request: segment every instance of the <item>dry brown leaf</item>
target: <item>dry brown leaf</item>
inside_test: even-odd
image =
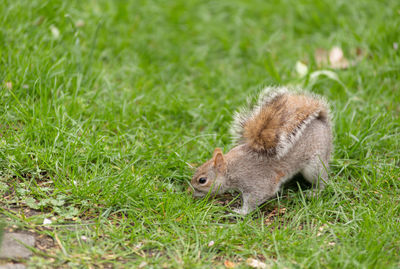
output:
[[[263,269],[267,267],[266,264],[258,260],[252,258],[248,258],[246,261],[246,264],[253,268],[261,268]]]
[[[226,268],[235,268],[236,264],[235,263],[228,260],[225,260],[224,264]]]
[[[184,214],[181,215],[177,218],[176,219],[177,222],[183,221],[182,220],[184,216]]]
[[[327,226],[328,225],[324,224],[318,228],[317,236],[321,236],[324,230]]]
[[[344,56],[343,52],[341,48],[337,46],[336,46],[332,48],[329,53],[329,59],[330,67],[336,69],[345,69],[349,67],[349,63],[347,59]]]
[[[356,55],[359,56],[364,56],[364,50],[363,50],[359,47],[357,47],[356,50]]]
[[[34,25],[37,25],[38,26],[42,24],[45,18],[45,17],[42,16],[38,18],[34,23]]]
[[[332,48],[329,53],[329,59],[331,63],[333,63],[341,61],[343,58],[344,57],[342,49],[339,47],[336,46]]]
[[[76,21],[75,25],[77,28],[82,27],[86,24],[85,23],[82,19],[80,19]]]
[[[315,51],[314,56],[316,63],[319,68],[325,66],[330,65],[328,66],[334,69],[345,69],[349,67],[350,66],[350,62],[346,59],[342,50],[339,46],[334,46],[328,51],[322,48],[317,48]],[[356,48],[356,50],[357,60],[358,60],[364,56],[364,53],[360,48]],[[353,66],[356,62],[352,62]]]
[[[267,218],[264,223],[266,224],[264,225],[268,225],[267,226],[273,223],[273,220],[269,218]]]
[[[275,207],[277,208],[275,208],[268,214],[266,218],[265,223],[267,225],[271,224],[276,216],[283,215],[285,214],[286,210],[287,209],[283,207],[281,208]]]
[[[9,81],[5,83],[6,88],[10,90],[11,90],[13,85],[12,86],[12,82]]]
[[[328,51],[322,48],[317,48],[314,54],[315,60],[318,67],[320,67],[324,66],[328,64]]]

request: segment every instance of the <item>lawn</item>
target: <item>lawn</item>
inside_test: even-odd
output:
[[[34,256],[24,262],[32,268],[72,267],[159,268],[247,268],[247,259],[254,259],[272,268],[400,268],[400,4],[398,0],[378,1],[310,1],[264,1],[258,0],[184,1],[60,1],[4,0],[0,7],[0,211],[8,230],[27,230],[49,241],[36,249]],[[242,218],[233,215],[231,209],[237,206],[239,199],[225,197],[208,200],[194,200],[186,190],[195,166],[210,158],[215,146],[228,151],[232,146],[229,130],[233,113],[266,85],[296,85],[324,96],[330,101],[334,125],[335,148],[331,165],[330,184],[317,197],[307,198],[304,194],[305,184],[295,182],[252,214]],[[328,63],[322,63],[314,56],[319,51],[328,51],[339,46],[350,64],[344,68],[334,68]],[[299,63],[308,69],[299,72]]]

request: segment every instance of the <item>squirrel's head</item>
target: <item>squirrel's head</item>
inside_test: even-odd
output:
[[[224,183],[226,180],[226,173],[227,165],[222,150],[219,148],[215,148],[212,159],[208,161],[199,167],[196,171],[191,181],[191,185],[193,188],[193,197],[201,197],[205,196],[209,191],[211,195],[212,194],[218,193],[224,193]]]

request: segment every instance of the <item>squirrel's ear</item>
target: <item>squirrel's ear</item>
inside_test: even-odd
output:
[[[221,148],[215,148],[213,155],[213,158],[215,158],[218,153],[224,154],[223,153],[222,151]]]
[[[220,148],[216,148],[214,151],[213,158],[213,163],[215,167],[216,167],[219,172],[225,172],[226,170],[226,162],[221,149]]]

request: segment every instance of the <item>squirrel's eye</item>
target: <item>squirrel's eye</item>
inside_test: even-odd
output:
[[[203,177],[199,178],[198,182],[201,184],[205,184],[207,180],[207,178],[206,177]]]

